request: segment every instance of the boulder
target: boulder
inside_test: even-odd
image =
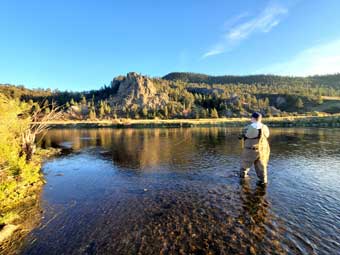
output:
[[[273,106],[270,106],[270,111],[273,116],[280,116],[282,112],[280,112],[282,111]]]

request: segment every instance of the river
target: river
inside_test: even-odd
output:
[[[255,170],[251,170],[249,181],[240,182],[238,175],[241,144],[237,138],[238,128],[206,128],[114,129],[51,129],[41,142],[43,147],[63,147],[63,155],[44,162],[43,169],[46,181],[41,198],[42,222],[26,237],[21,254],[337,254],[340,250],[340,129],[271,129],[271,158],[269,166],[269,183],[266,188],[257,184]]]

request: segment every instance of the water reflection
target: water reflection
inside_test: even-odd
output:
[[[179,151],[185,155],[193,153],[198,150],[210,150],[215,149],[217,153],[228,155],[238,155],[240,151],[240,147],[237,137],[239,129],[235,128],[226,129],[220,128],[173,129],[104,129],[63,129],[50,131],[41,143],[43,147],[56,146],[61,146],[66,148],[70,148],[75,152],[87,147],[99,147],[103,149],[102,155],[111,155],[113,161],[122,166],[138,168],[145,168],[151,166],[156,166],[165,161],[172,160],[174,155]],[[326,129],[319,129],[315,130],[307,129],[272,129],[270,140],[275,153],[283,153],[287,154],[287,146],[279,146],[282,145],[289,145],[289,154],[293,155],[297,152],[301,153],[301,146],[306,146],[312,153],[324,155],[324,152],[335,154],[340,152],[339,145],[332,142],[334,130]],[[175,159],[185,164],[186,157],[180,157]]]
[[[68,149],[68,154],[48,162],[44,166],[47,182],[43,195],[44,213],[43,227],[38,228],[31,234],[24,252],[28,254],[160,254],[328,254],[335,254],[340,244],[340,218],[338,209],[340,205],[340,188],[339,183],[340,155],[339,151],[340,129],[272,129],[271,143],[272,155],[269,167],[269,185],[265,188],[256,184],[253,170],[249,180],[239,183],[238,173],[241,145],[237,139],[238,129],[216,128],[193,128],[193,129],[71,129],[51,130],[42,141],[42,146],[60,146]]]
[[[165,162],[175,162],[179,164],[189,164],[193,163],[191,158],[187,156],[195,157],[195,151],[214,150],[220,154],[238,154],[240,149],[234,145],[238,141],[236,135],[237,130],[225,130],[217,128],[203,128],[194,130],[186,129],[95,129],[83,130],[71,129],[52,130],[45,138],[42,143],[42,146],[58,145],[66,148],[70,148],[75,152],[90,147],[101,147],[101,155],[112,158],[113,162],[119,166],[137,169],[146,169],[150,167],[158,166]],[[234,132],[236,136],[230,136],[229,141],[226,145],[225,139],[226,133]]]
[[[258,226],[263,227],[265,219],[266,219],[268,203],[265,198],[266,192],[266,186],[256,182],[256,187],[254,191],[252,191],[249,178],[245,178],[247,179],[241,181],[241,199],[243,207],[243,213],[240,214],[240,217],[245,217],[243,222],[251,228]],[[262,233],[265,231],[257,231]]]
[[[264,248],[263,247],[259,247],[265,235],[266,231],[265,227],[267,219],[268,209],[268,202],[265,197],[266,193],[266,186],[256,183],[256,189],[252,190],[249,178],[247,178],[241,181],[241,190],[240,197],[242,204],[242,209],[239,216],[237,221],[245,227],[252,235],[254,237],[249,240],[249,245],[246,252],[255,253]],[[273,252],[278,252],[280,247],[278,246]]]

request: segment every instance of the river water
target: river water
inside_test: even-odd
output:
[[[222,128],[126,129],[104,129],[51,129],[42,142],[42,146],[64,147],[62,156],[46,161],[43,167],[46,180],[41,200],[42,214],[41,224],[29,234],[24,243],[23,254],[340,254],[340,129],[272,129],[270,140],[272,154],[269,166],[269,183],[266,188],[258,185],[252,168],[250,181],[240,182],[238,174],[241,145],[237,138],[238,129]]]

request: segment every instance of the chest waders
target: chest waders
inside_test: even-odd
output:
[[[258,136],[254,138],[250,138],[244,137],[244,146],[241,157],[241,163],[240,176],[243,178],[248,176],[248,173],[252,165],[254,165],[256,173],[258,177],[262,183],[267,183],[267,167],[269,159],[270,152],[270,148],[267,139],[263,134],[263,128],[258,129]]]

